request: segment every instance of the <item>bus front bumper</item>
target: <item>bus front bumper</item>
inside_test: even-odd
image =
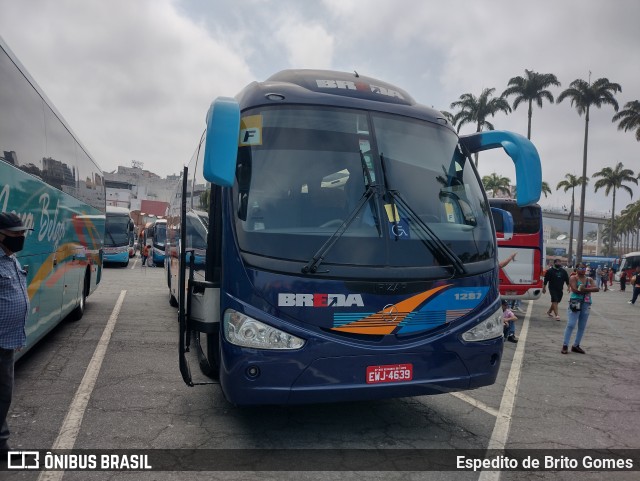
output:
[[[422,346],[422,352],[411,351],[399,353],[373,353],[324,357],[318,357],[308,362],[287,352],[268,353],[255,350],[247,350],[227,345],[228,351],[223,350],[220,380],[224,394],[231,403],[239,405],[298,404],[355,401],[428,395],[472,389],[493,384],[497,376],[502,354],[503,338],[475,343],[463,343],[456,341],[460,349],[456,350],[439,349],[428,345]],[[411,379],[388,382],[367,382],[367,371],[373,366],[394,366],[411,365],[412,373]]]

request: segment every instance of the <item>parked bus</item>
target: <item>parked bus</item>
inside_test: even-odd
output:
[[[199,205],[188,202],[185,218],[186,235],[185,240],[185,251],[193,255],[193,259],[189,258],[187,262],[193,262],[193,276],[196,281],[205,281],[206,256],[208,232],[208,216],[206,212],[198,209]],[[180,210],[181,204],[172,204],[174,210],[170,211],[167,221],[167,240],[165,245],[167,282],[170,293],[170,304],[174,307],[178,307],[178,272],[180,260],[179,256],[181,220]],[[181,191],[181,185],[177,187]]]
[[[219,382],[226,399],[235,404],[293,404],[412,396],[478,388],[495,382],[502,356],[503,336],[498,286],[497,247],[489,204],[470,154],[502,146],[515,163],[520,204],[533,204],[540,198],[541,166],[535,147],[523,136],[493,130],[460,137],[440,112],[416,103],[407,92],[383,82],[355,74],[313,70],[289,70],[248,86],[235,98],[220,98],[213,102],[207,115],[207,127],[183,176],[182,188],[174,197],[170,232],[179,224],[178,260],[167,263],[171,297],[178,301],[180,325],[180,370],[187,385],[194,385],[185,353],[193,339],[204,371]],[[209,212],[205,269],[190,268],[191,252],[186,248],[187,213],[193,206]]]
[[[26,324],[27,346],[18,355],[22,355],[64,318],[69,315],[74,319],[80,319],[84,313],[86,300],[101,280],[103,238],[105,219],[105,192],[102,172],[74,135],[67,124],[20,62],[0,37],[0,211],[17,213],[26,226],[35,230],[27,232],[24,249],[16,255],[27,273],[27,279],[30,310]]]
[[[519,206],[513,199],[504,199],[490,198],[489,202],[492,208],[497,208],[510,213],[513,221],[509,234],[505,235],[505,228],[500,215],[494,215],[494,221],[498,242],[498,260],[503,260],[516,253],[515,259],[499,270],[499,288],[501,297],[508,299],[533,300],[537,299],[542,295],[543,281],[542,276],[544,257],[542,211],[539,205]]]
[[[631,253],[624,254],[620,260],[620,264],[616,271],[615,276],[615,281],[618,282],[620,281],[620,276],[622,272],[626,272],[627,276],[627,283],[630,283],[631,278],[635,273],[635,268],[640,265],[640,252],[629,252]]]
[[[154,221],[148,223],[145,229],[145,245],[150,245],[151,251],[148,262],[156,266],[164,266],[165,252],[165,244],[167,236],[167,223],[166,219],[157,219]]]
[[[134,230],[134,223],[127,208],[112,206],[106,206],[106,217],[104,246],[104,263],[116,263],[123,267],[129,266],[130,253],[134,248],[135,235]]]

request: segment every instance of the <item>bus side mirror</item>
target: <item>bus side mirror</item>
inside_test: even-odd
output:
[[[542,184],[542,175],[540,159],[536,148],[527,138],[515,133],[503,131],[484,131],[460,137],[460,142],[471,154],[482,151],[502,147],[514,162],[516,170],[517,200],[518,207],[534,204],[540,199]]]
[[[240,110],[238,102],[234,98],[219,97],[211,103],[206,118],[207,127],[205,141],[205,147],[203,167],[203,174],[206,180],[214,184],[227,187],[232,186],[234,181],[238,148],[238,140],[240,124]]]
[[[509,241],[513,236],[513,218],[511,213],[505,210],[494,207],[492,207],[491,210],[496,230],[498,240],[502,240]]]

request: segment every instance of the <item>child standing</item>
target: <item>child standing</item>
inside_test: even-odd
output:
[[[503,329],[504,335],[508,342],[517,343],[518,339],[515,335],[515,322],[517,318],[514,314],[508,307],[508,301],[503,299],[501,302],[501,305],[503,312],[502,318],[504,327]]]

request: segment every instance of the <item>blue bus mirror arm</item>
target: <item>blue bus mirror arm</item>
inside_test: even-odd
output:
[[[540,199],[542,183],[542,172],[540,158],[536,148],[530,140],[516,133],[495,130],[476,133],[460,137],[460,142],[471,154],[482,151],[502,147],[513,161],[516,169],[517,205],[522,206],[534,204]]]
[[[205,146],[203,172],[205,179],[214,184],[226,187],[232,186],[234,181],[237,155],[240,124],[240,108],[238,103],[235,99],[226,97],[219,97],[212,102],[207,114],[206,119],[207,127],[205,139]]]

